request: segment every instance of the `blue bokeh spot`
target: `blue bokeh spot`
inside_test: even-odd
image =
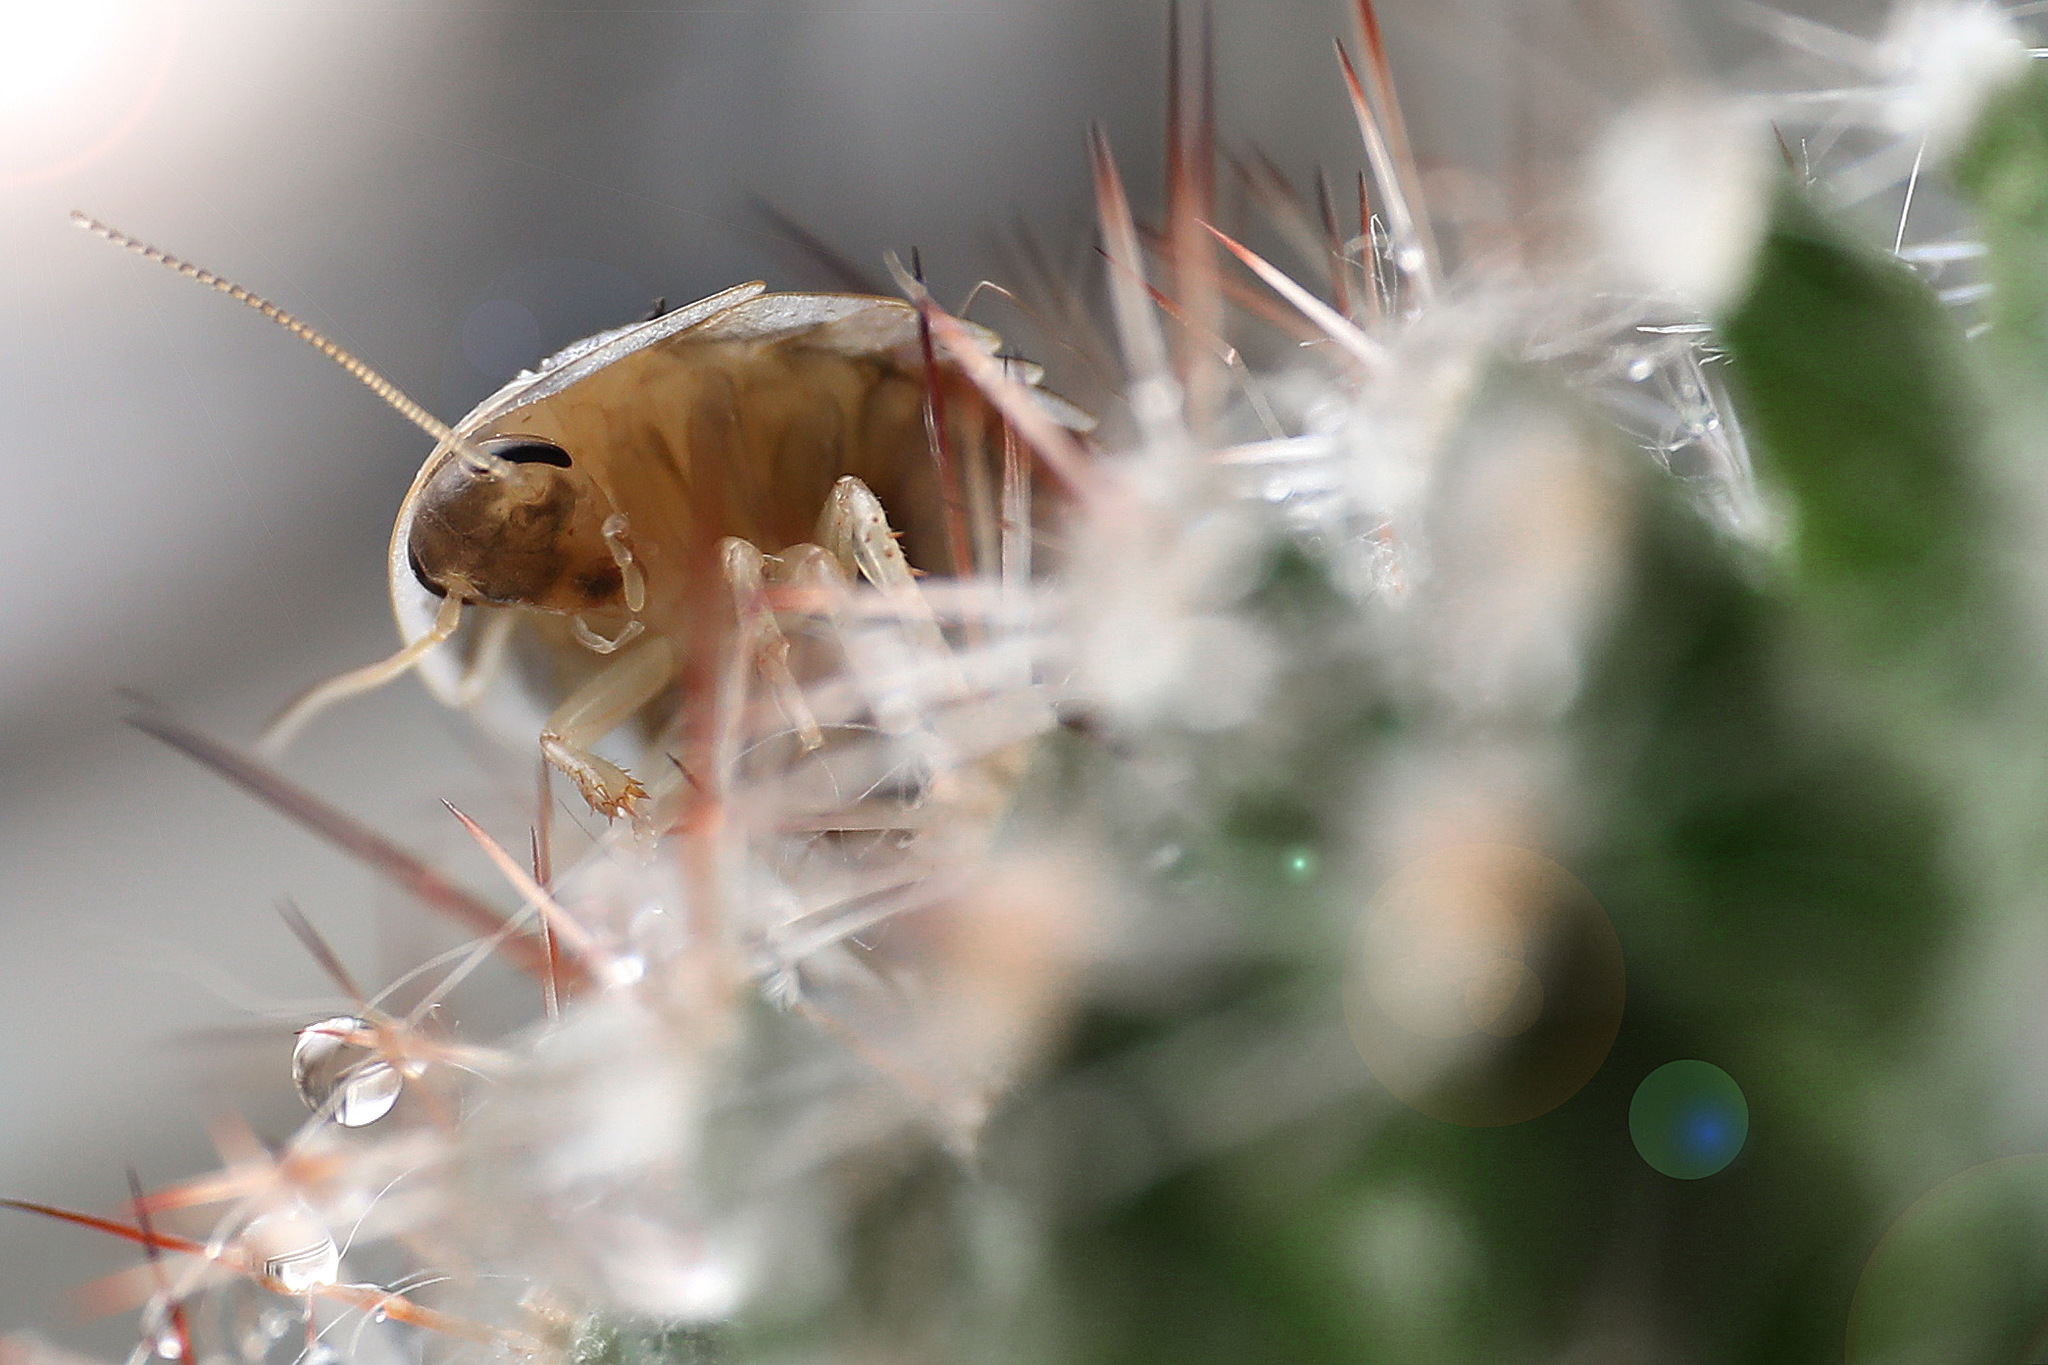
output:
[[[1739,1155],[1748,1137],[1749,1118],[1747,1101],[1737,1083],[1723,1069],[1701,1060],[1682,1060],[1659,1067],[1640,1083],[1630,1106],[1630,1134],[1644,1161],[1663,1174],[1680,1179],[1698,1179],[1721,1172]]]

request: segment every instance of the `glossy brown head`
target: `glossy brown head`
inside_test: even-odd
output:
[[[456,595],[464,600],[572,614],[624,607],[623,577],[602,531],[610,509],[605,497],[559,445],[535,437],[503,436],[479,443],[498,463],[484,469],[454,453],[417,491],[407,548],[412,570],[422,585],[437,596]]]

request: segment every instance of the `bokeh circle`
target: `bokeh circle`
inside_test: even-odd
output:
[[[1383,887],[1362,916],[1345,965],[1345,1012],[1354,1041],[1372,1074],[1400,1101],[1430,1117],[1465,1126],[1490,1127],[1522,1122],[1548,1112],[1580,1090],[1605,1061],[1618,1031],[1625,1003],[1625,967],[1619,938],[1593,894],[1556,862],[1521,847],[1474,843],[1437,850],[1407,865]]]
[[[1669,1062],[1651,1072],[1637,1087],[1629,1111],[1630,1134],[1639,1153],[1652,1168],[1675,1179],[1701,1179],[1725,1169],[1743,1149],[1749,1130],[1748,1102],[1736,1081],[1724,1070],[1708,1062],[1688,1059]]]
[[[1846,1365],[2017,1365],[2036,1360],[2048,1338],[2048,1154],[2028,1154],[1973,1166],[1929,1189],[1897,1218],[1870,1254],[1850,1304],[1845,1345]]]

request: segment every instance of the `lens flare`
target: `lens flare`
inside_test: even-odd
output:
[[[171,0],[80,0],[56,5],[39,0],[0,0],[0,185],[19,185],[60,177],[92,161],[122,141],[136,127],[164,85],[175,52],[179,9]]]
[[[1607,916],[1589,891],[1557,863],[1509,844],[1473,844],[1440,850],[1408,865],[1380,891],[1362,919],[1347,965],[1345,1010],[1354,1040],[1372,1073],[1401,1101],[1431,1117],[1466,1126],[1498,1126],[1525,1121],[1553,1109],[1581,1089],[1604,1061],[1618,1031],[1624,1003],[1625,970],[1620,943]]]
[[[1719,1067],[1700,1060],[1679,1060],[1660,1066],[1640,1083],[1632,1100],[1629,1118],[1631,1137],[1644,1160],[1660,1173],[1679,1179],[1700,1179],[1725,1169],[1741,1151],[1748,1133],[1749,1116],[1746,1098],[1735,1080]]]
[[[62,95],[88,77],[96,60],[104,58],[113,46],[129,6],[105,2],[52,5],[39,0],[0,0],[0,113],[0,117],[11,119]]]
[[[1871,1253],[1850,1306],[1845,1347],[1847,1365],[1874,1365],[1878,1362],[2033,1361],[2048,1339],[2048,1281],[2041,1272],[2048,1259],[2048,1154],[2029,1154],[1990,1162],[1964,1170],[1926,1192],[1899,1216]]]

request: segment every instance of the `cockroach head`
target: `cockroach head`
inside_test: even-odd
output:
[[[415,492],[408,543],[410,565],[421,584],[437,596],[453,594],[469,601],[571,614],[614,609],[623,604],[623,577],[602,532],[609,508],[603,496],[562,447],[539,437],[509,435],[478,442],[487,461],[472,460],[455,448]]]

